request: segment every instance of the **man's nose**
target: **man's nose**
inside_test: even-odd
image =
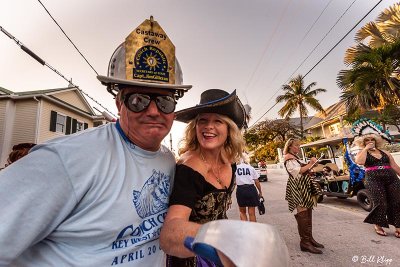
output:
[[[149,115],[159,115],[160,113],[160,112],[157,106],[155,101],[153,100],[152,99],[146,111]]]

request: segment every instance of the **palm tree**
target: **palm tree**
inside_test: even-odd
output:
[[[352,55],[352,61],[347,63],[351,68],[347,70],[341,70],[338,75],[337,80],[337,84],[343,91],[340,97],[346,104],[348,112],[353,112],[359,108],[367,110],[377,108],[381,108],[391,104],[395,104],[399,103],[400,97],[400,82],[398,78],[400,66],[400,38],[397,42],[383,45],[377,48],[372,48],[364,44],[360,43],[355,47],[348,50]]]
[[[370,22],[365,25],[356,33],[355,40],[357,42],[362,42],[368,40],[368,44],[371,48],[375,48],[380,47],[386,44],[390,44],[396,42],[400,37],[400,3],[397,3],[392,6],[386,9],[381,13],[379,15],[375,22]]]
[[[307,105],[314,109],[314,110],[319,111],[325,114],[324,110],[317,99],[314,97],[318,94],[322,92],[326,92],[326,89],[320,88],[312,90],[312,89],[316,84],[316,82],[313,82],[304,88],[304,81],[302,75],[298,75],[298,76],[289,81],[289,83],[282,86],[282,90],[285,92],[283,95],[279,95],[276,99],[276,103],[285,102],[287,103],[279,110],[278,114],[282,117],[286,116],[286,119],[290,117],[298,110],[300,117],[300,121],[301,137],[303,137],[303,117],[308,117],[308,112]]]
[[[346,104],[349,113],[359,109],[383,108],[388,105],[394,104],[398,104],[400,100],[400,4],[398,3],[385,10],[380,14],[375,22],[370,22],[361,28],[356,34],[355,39],[359,44],[349,48],[346,52],[344,62],[350,69],[340,71],[337,78],[337,84],[344,91],[340,97]]]

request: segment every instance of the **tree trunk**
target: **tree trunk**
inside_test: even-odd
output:
[[[301,131],[300,134],[302,140],[304,136],[303,131],[303,115],[300,107],[299,106],[300,120],[300,129]]]

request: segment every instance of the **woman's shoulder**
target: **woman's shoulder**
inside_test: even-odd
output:
[[[284,161],[295,160],[297,161],[297,158],[294,156],[290,154],[285,154],[284,157]]]
[[[188,162],[193,161],[194,155],[193,151],[187,151],[181,155],[180,156],[177,162],[177,164],[186,164]]]
[[[196,151],[188,151],[181,155],[177,162],[177,165],[183,165],[188,167],[195,171],[199,172],[201,168],[202,165],[201,164],[202,162],[197,153],[194,152]]]
[[[388,151],[381,149],[378,150],[382,152],[381,153],[385,154],[390,157],[391,157],[390,151],[389,153]]]

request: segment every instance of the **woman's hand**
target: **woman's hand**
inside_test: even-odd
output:
[[[365,149],[370,150],[374,150],[375,148],[375,143],[373,142],[368,142],[365,147]]]
[[[317,163],[317,158],[313,157],[312,157],[309,162],[309,163],[314,164],[316,161]]]

